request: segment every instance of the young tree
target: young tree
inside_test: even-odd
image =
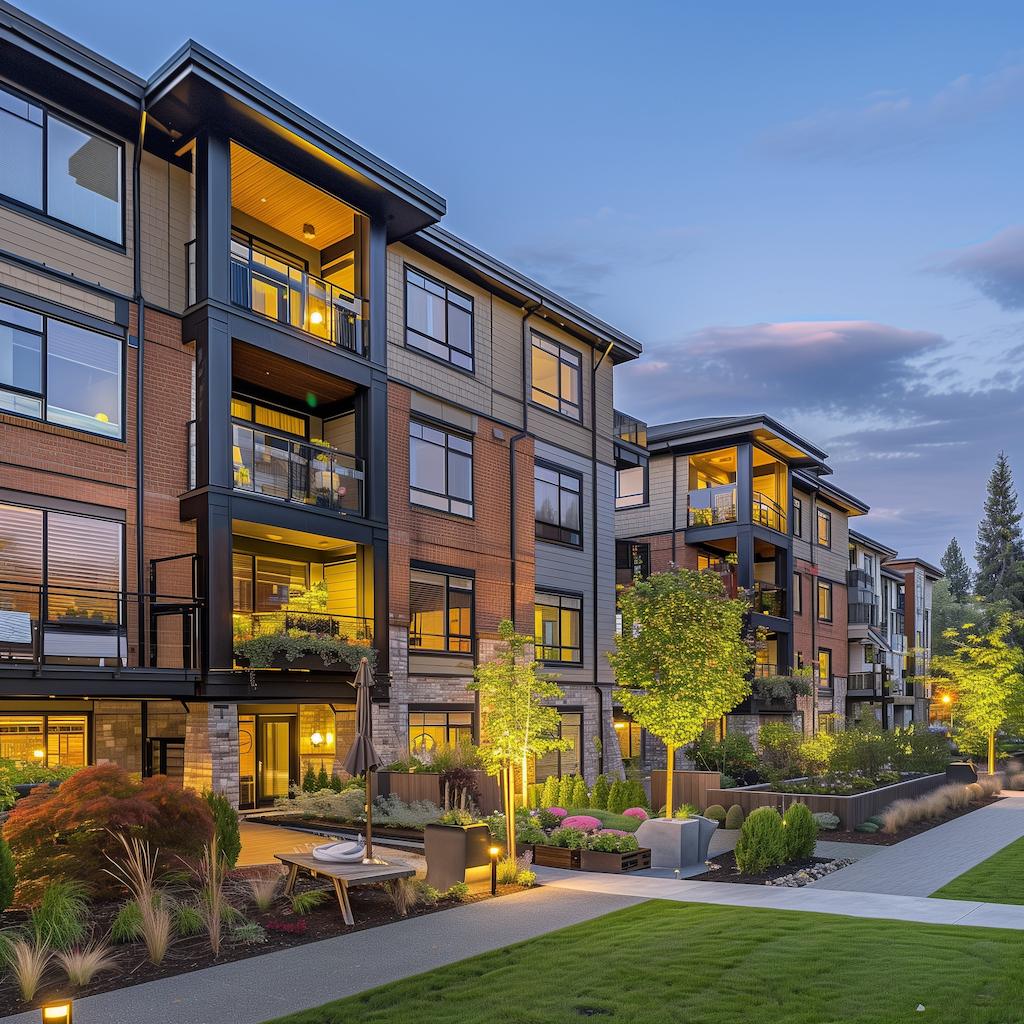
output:
[[[515,774],[517,767],[522,773],[522,804],[527,806],[527,787],[529,760],[555,750],[569,748],[570,742],[559,737],[559,715],[557,709],[541,702],[562,697],[563,693],[554,682],[537,675],[537,662],[527,653],[533,649],[534,637],[516,633],[513,624],[506,620],[499,625],[499,634],[504,646],[493,659],[478,666],[472,688],[479,692],[482,721],[480,753],[490,774],[498,776],[506,818],[507,856],[515,856]]]
[[[949,589],[950,595],[955,602],[962,603],[966,601],[970,591],[971,573],[965,557],[955,536],[950,541],[940,561]]]
[[[672,782],[675,750],[698,739],[708,722],[721,718],[750,694],[751,685],[748,674],[753,658],[752,641],[744,636],[747,601],[727,598],[720,576],[715,573],[676,568],[634,581],[631,587],[620,592],[619,603],[623,626],[614,651],[609,654],[618,686],[618,700],[641,726],[662,740],[667,747],[666,813],[670,818],[673,812]]]
[[[965,744],[984,743],[987,747],[988,770],[991,775],[995,770],[995,734],[1020,705],[1024,691],[1024,651],[1013,642],[1011,634],[1015,626],[1021,626],[1010,614],[1003,614],[992,629],[984,633],[974,632],[972,624],[946,631],[954,653],[933,658],[933,669],[942,685],[956,693],[958,720],[961,724],[961,735]]]
[[[988,482],[983,519],[979,525],[976,552],[977,572],[974,586],[977,595],[991,601],[1008,601],[1016,611],[1024,607],[1024,540],[1021,529],[1021,514],[1009,464],[1004,452],[1000,452]]]

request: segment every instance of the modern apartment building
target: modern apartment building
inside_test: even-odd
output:
[[[535,766],[537,774],[581,770],[589,776],[618,764],[606,648],[614,636],[613,366],[640,354],[640,344],[438,227],[445,200],[191,41],[145,81],[6,4],[0,3],[0,684],[0,755],[78,764],[104,760],[222,791],[248,808],[283,796],[308,766],[336,768],[353,733],[353,671],[362,653],[374,660],[376,735],[393,757],[479,734],[479,713],[467,683],[506,617],[537,637],[538,656],[563,685],[562,730],[573,746]]]

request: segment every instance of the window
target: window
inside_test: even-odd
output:
[[[629,585],[636,577],[645,578],[650,575],[650,543],[617,540],[615,549],[616,555],[616,584],[623,585]]]
[[[309,425],[307,417],[243,397],[231,396],[231,416],[276,431],[292,434],[307,439],[309,432]]]
[[[409,648],[421,651],[468,654],[472,652],[472,624],[473,582],[471,578],[423,570],[413,569],[410,575],[410,607]]]
[[[462,369],[472,371],[474,367],[473,346],[473,299],[411,268],[406,268],[406,345],[417,349]]]
[[[818,545],[826,547],[831,547],[832,524],[832,517],[830,512],[819,508],[817,511],[817,541]]]
[[[819,621],[827,622],[831,622],[833,617],[833,586],[831,581],[818,580],[817,585],[817,617]]]
[[[864,552],[863,557],[863,568],[865,573],[873,579],[875,571],[875,560],[873,555]]]
[[[532,401],[573,419],[581,420],[581,378],[582,358],[580,353],[574,349],[539,335],[532,335]]]
[[[625,711],[615,710],[613,724],[619,743],[621,756],[625,760],[640,757],[642,752],[642,729]]]
[[[535,534],[538,539],[582,547],[581,516],[581,501],[582,479],[578,474],[554,468],[540,462],[535,462],[535,515],[536,527]]]
[[[616,469],[616,498],[615,505],[616,509],[634,507],[643,505],[647,503],[647,485],[648,473],[646,465]]]
[[[792,500],[793,514],[793,532],[795,537],[802,537],[803,531],[803,500],[794,496]]]
[[[90,233],[120,244],[123,239],[122,214],[122,146],[51,114],[42,108],[0,88],[0,136],[4,143],[0,157],[0,194]]]
[[[121,438],[123,341],[119,338],[83,328],[12,305],[0,302],[0,410],[114,438]]]
[[[33,765],[83,767],[87,762],[87,717],[83,715],[34,715],[12,714],[0,717],[0,758],[18,761]]]
[[[802,614],[802,579],[800,573],[794,572],[792,577],[793,603],[793,610],[794,614],[798,615]]]
[[[559,777],[581,773],[582,731],[582,712],[559,711],[559,737],[570,742],[569,749],[551,751],[535,761],[535,782],[542,782],[550,776]]]
[[[819,648],[818,659],[818,683],[821,688],[831,689],[833,686],[832,663],[832,653],[830,649],[823,648]]]
[[[410,424],[410,499],[414,504],[471,518],[473,514],[472,440],[468,438],[428,424],[412,420]]]
[[[308,563],[254,555],[249,553],[236,551],[232,555],[233,575],[233,610],[237,613],[270,613],[279,612],[286,609],[290,600],[302,594],[308,589],[310,576]]]
[[[408,720],[409,748],[412,755],[419,757],[432,754],[445,747],[453,747],[463,744],[470,744],[473,740],[473,714],[469,711],[453,711],[439,708],[422,711],[409,711]]]
[[[582,597],[537,592],[535,600],[535,640],[538,660],[549,662],[572,663],[582,663],[582,642],[581,633]]]

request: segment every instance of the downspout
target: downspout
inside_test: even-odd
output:
[[[677,499],[678,495],[677,486],[677,465],[678,461],[676,453],[673,450],[671,454],[672,462],[672,513],[671,536],[671,560],[673,564],[677,564],[677,541],[676,537],[677,527]]]
[[[144,393],[145,301],[142,292],[141,242],[141,164],[147,120],[145,100],[140,102],[139,134],[133,157],[132,185],[133,197],[134,300],[137,314],[136,446],[136,543],[139,665],[144,668],[148,663],[144,593],[147,582],[144,564],[144,436],[143,397]],[[147,739],[143,735],[143,748]]]
[[[818,592],[818,578],[816,572],[817,522],[816,494],[812,489],[810,495],[811,503],[809,524],[811,528],[810,547],[812,572],[811,577],[811,592],[809,596],[809,613],[811,632],[812,679],[818,679],[819,687],[813,687],[812,714],[812,735],[817,735],[819,726],[819,716],[818,705],[820,682],[818,678],[820,662],[817,651],[816,631]]]
[[[614,343],[610,341],[607,347],[592,368],[590,387],[592,484],[592,525],[593,545],[592,560],[593,582],[593,603],[592,613],[593,631],[592,644],[598,711],[598,735],[600,742],[598,757],[598,774],[604,774],[604,693],[598,681],[599,651],[598,633],[599,629],[599,602],[598,512],[597,414],[596,405],[596,382],[597,374],[606,357],[610,354]]]

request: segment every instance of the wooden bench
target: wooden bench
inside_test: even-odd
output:
[[[318,860],[309,853],[274,854],[276,859],[290,869],[284,891],[285,895],[290,895],[293,890],[299,869],[307,870],[312,876],[331,879],[345,923],[353,926],[354,920],[348,896],[348,888],[415,876],[415,870],[407,865],[348,863],[334,863]]]

